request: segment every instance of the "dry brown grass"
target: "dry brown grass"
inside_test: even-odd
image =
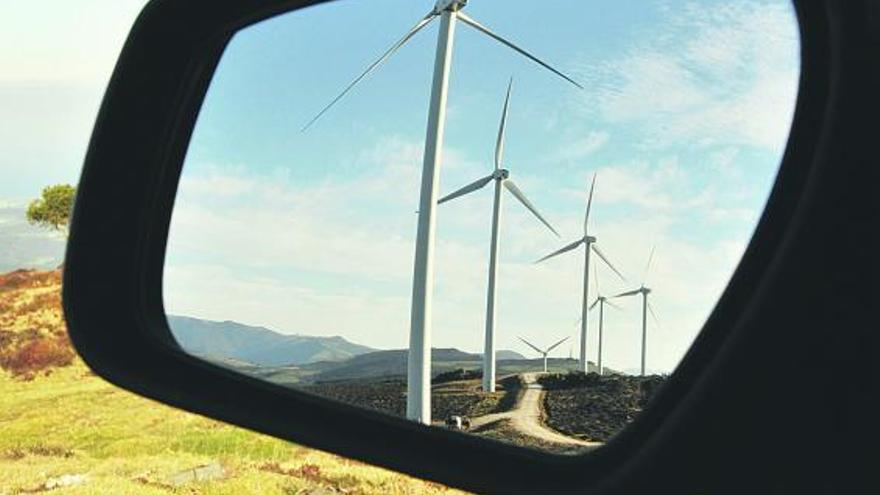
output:
[[[51,271],[18,270],[0,276],[0,367],[19,379],[31,380],[39,373],[45,374],[57,368],[72,364],[76,355],[69,342],[63,320],[61,305],[61,272],[57,270]]]
[[[41,337],[28,341],[8,352],[0,353],[0,367],[10,372],[15,376],[32,379],[36,373],[51,371],[52,369],[70,365],[76,356],[66,335],[48,337]]]
[[[79,485],[54,489],[50,493],[102,495],[109,493],[141,494],[196,493],[207,495],[249,494],[282,495],[302,493],[341,493],[371,495],[449,494],[460,493],[437,484],[419,480],[278,440],[158,404],[117,388],[93,375],[75,355],[67,339],[60,306],[60,272],[19,271],[0,275],[0,359],[12,368],[30,370],[19,374],[0,369],[0,494],[43,492],[65,476],[80,480]],[[223,479],[190,483],[183,487],[171,488],[167,481],[182,470],[219,461],[225,472]]]

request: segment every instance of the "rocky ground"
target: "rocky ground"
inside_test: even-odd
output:
[[[323,383],[302,387],[305,391],[328,398],[401,417],[405,416],[406,404],[406,384],[404,379],[375,379],[365,380]],[[441,420],[451,415],[462,415],[474,417],[492,413],[510,405],[504,401],[505,391],[501,385],[496,393],[484,394],[479,391],[479,380],[463,380],[436,384],[432,388],[432,417]]]
[[[545,421],[548,426],[567,435],[587,441],[606,441],[625,427],[639,414],[665,380],[663,376],[649,376],[645,377],[618,375],[600,376],[594,373],[586,374],[552,374],[543,376],[539,380],[546,390],[544,405],[546,417]]]

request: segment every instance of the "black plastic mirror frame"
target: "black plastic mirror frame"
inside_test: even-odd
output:
[[[853,54],[870,60],[872,5],[869,1],[796,1],[802,48],[801,79],[794,122],[785,155],[769,201],[743,259],[707,323],[664,389],[632,425],[596,452],[576,457],[556,456],[453,433],[362,410],[238,374],[187,355],[175,345],[165,320],[161,291],[165,248],[176,188],[189,139],[212,74],[227,42],[236,31],[265,18],[319,2],[290,0],[153,0],[141,13],[127,41],[107,91],[93,133],[79,186],[65,263],[64,304],[72,341],[84,359],[97,373],[114,384],[171,405],[307,445],[469,490],[508,493],[627,492],[681,493],[705,490],[720,494],[744,482],[729,466],[746,466],[753,482],[780,469],[766,464],[780,451],[756,444],[757,434],[778,440],[792,434],[788,429],[762,430],[753,411],[741,411],[743,404],[776,394],[772,372],[816,358],[823,319],[804,314],[800,325],[783,311],[816,301],[816,284],[824,283],[823,292],[846,286],[847,276],[815,270],[816,246],[805,241],[828,231],[830,214],[817,212],[852,186],[831,173],[832,167],[854,180],[862,170],[856,160],[839,161],[869,142],[867,134],[839,132],[841,123],[857,124],[861,109],[854,96],[868,94],[871,79],[859,78],[845,61]],[[810,268],[816,283],[792,288],[792,276]],[[786,337],[801,339],[781,356]],[[836,213],[846,214],[849,203],[838,201]],[[779,327],[780,322],[797,326],[797,331]],[[711,447],[724,441],[724,453]],[[781,328],[768,338],[766,328]]]

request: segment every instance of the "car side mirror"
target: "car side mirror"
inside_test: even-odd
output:
[[[777,480],[793,471],[771,472],[766,468],[783,456],[794,466],[814,463],[783,443],[765,444],[773,436],[791,439],[804,426],[833,417],[834,410],[808,407],[807,383],[793,383],[791,369],[834,377],[857,346],[863,308],[824,297],[867,282],[869,222],[841,221],[862,218],[877,179],[862,163],[872,150],[873,138],[864,122],[878,97],[863,71],[878,68],[870,39],[876,40],[876,8],[869,2],[795,1],[802,46],[798,101],[780,169],[762,216],[737,269],[686,356],[637,419],[600,448],[581,440],[574,456],[521,448],[469,434],[480,422],[462,409],[431,416],[431,357],[430,260],[438,204],[495,183],[496,212],[500,194],[507,194],[538,229],[557,230],[515,183],[502,163],[513,86],[505,81],[501,118],[493,113],[492,173],[442,197],[435,179],[442,139],[452,26],[455,21],[502,45],[563,88],[586,86],[571,75],[469,16],[479,2],[439,2],[379,60],[380,64],[432,21],[440,25],[429,119],[425,173],[417,206],[412,322],[406,349],[405,418],[351,405],[256,376],[235,363],[194,354],[181,339],[182,326],[201,324],[174,318],[167,295],[172,214],[197,121],[221,59],[236,33],[272,17],[323,2],[291,0],[154,0],[142,11],[121,54],[95,126],[78,189],[64,270],[64,306],[72,341],[88,365],[111,383],[167,404],[296,442],[465,489],[505,493],[725,492],[760,479]],[[548,354],[569,339],[548,335],[544,342],[521,341],[538,359],[509,387],[528,391],[547,364]],[[544,258],[582,247],[613,278],[618,270],[585,229],[581,238]],[[495,361],[470,358],[493,372],[471,376],[455,367],[441,371],[489,389],[495,386]],[[844,320],[854,324],[841,329],[837,356],[827,358],[827,328]],[[806,412],[784,424],[773,409],[800,403]],[[616,295],[643,297],[642,322],[650,321],[645,283]],[[584,352],[569,364],[583,372],[604,370],[601,361],[591,369]],[[747,480],[729,478],[730,464],[755,474]],[[574,373],[558,380],[599,380],[591,375]],[[834,261],[817,267],[815,259],[830,256]],[[321,118],[339,99],[315,112]],[[823,303],[825,312],[804,311]],[[334,2],[332,9],[345,9],[346,2]]]

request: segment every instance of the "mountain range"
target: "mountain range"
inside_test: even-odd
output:
[[[294,335],[287,335],[263,327],[246,325],[232,321],[211,321],[189,317],[168,315],[167,319],[173,335],[184,350],[196,355],[214,360],[233,360],[260,366],[298,365],[321,361],[342,361],[355,356],[376,351],[372,348],[353,343],[339,336],[325,337]]]
[[[247,325],[232,321],[213,321],[184,316],[167,315],[167,319],[173,335],[184,350],[206,359],[240,368],[253,367],[304,367],[312,371],[327,374],[326,380],[339,376],[401,374],[406,367],[407,350],[379,350],[351,342],[340,336],[325,337],[283,334],[264,327]],[[434,348],[431,360],[442,362],[479,362],[482,355],[469,353],[454,349]],[[517,352],[501,350],[496,355],[498,360],[517,360],[525,358]]]

